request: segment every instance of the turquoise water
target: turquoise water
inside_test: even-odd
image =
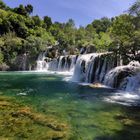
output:
[[[130,140],[140,140],[140,107],[130,107],[104,101],[104,98],[112,95],[115,91],[111,89],[101,88],[91,88],[87,86],[83,86],[76,83],[69,82],[63,81],[64,76],[58,75],[52,75],[54,74],[49,75],[45,73],[38,73],[16,72],[7,72],[3,73],[0,73],[0,92],[1,96],[13,97],[21,103],[25,105],[31,106],[37,111],[46,115],[54,115],[57,119],[66,123],[71,127],[69,127],[70,135],[70,140],[125,140],[123,139]]]

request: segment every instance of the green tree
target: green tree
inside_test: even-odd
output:
[[[139,41],[139,30],[138,32],[134,23],[134,17],[129,15],[124,14],[126,15],[122,15],[118,17],[116,17],[116,18],[113,22],[113,24],[110,30],[112,38],[113,38],[113,42],[114,48],[116,45],[116,50],[117,48],[119,53],[124,59],[125,60],[129,60],[127,59],[131,60],[135,59],[137,53],[136,53],[139,49],[138,45],[139,46],[140,46]]]
[[[18,13],[16,14],[20,14],[26,16],[27,16],[27,12],[25,8],[21,3],[19,6],[20,7],[14,8],[14,12]]]
[[[96,47],[99,52],[108,51],[112,42],[112,38],[111,40],[109,33],[100,32],[99,36],[96,36],[93,41]]]
[[[105,17],[104,17],[99,20],[94,20],[92,23],[93,28],[97,29],[96,30],[96,33],[104,32],[108,31],[107,30],[111,25],[111,20]]]
[[[131,15],[134,15],[140,17],[140,0],[136,0],[136,2],[128,9],[130,10],[128,10]]]
[[[49,29],[52,24],[52,21],[50,17],[46,16],[44,18],[44,22],[46,26],[46,29]]]
[[[69,19],[67,23],[66,21],[66,27],[75,28],[75,23],[73,19]]]
[[[3,52],[4,60],[7,64],[11,66],[15,60],[17,55],[21,52],[22,48],[22,39],[17,37],[16,38],[16,34],[11,32],[8,33],[3,35],[1,39],[2,39],[3,43],[3,45],[1,47],[1,51]]]
[[[26,12],[30,15],[33,11],[33,6],[30,4],[29,4],[26,6],[25,7]]]
[[[0,1],[0,9],[5,9],[3,10],[7,9],[7,7],[5,3],[1,0]]]
[[[42,26],[42,22],[39,16],[37,15],[35,16],[32,17],[32,18],[34,22],[35,26]]]

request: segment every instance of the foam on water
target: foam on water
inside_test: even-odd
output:
[[[131,92],[119,91],[115,93],[112,93],[114,94],[108,97],[104,98],[105,101],[114,103],[118,103],[124,105],[132,106],[133,104],[133,106],[138,105],[136,106],[140,105],[140,94],[133,93]]]
[[[23,92],[25,93],[19,93],[16,95],[21,96],[27,96],[27,93]]]

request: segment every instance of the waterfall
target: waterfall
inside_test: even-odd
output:
[[[109,85],[107,86],[113,87],[117,89],[119,89],[121,90],[116,92],[118,93],[112,93],[114,94],[110,96],[105,99],[107,101],[131,106],[131,105],[135,106],[140,105],[140,63],[135,61],[133,61],[128,64],[129,65],[124,66],[120,66],[113,69],[107,73],[105,77],[104,84]]]
[[[61,56],[56,59],[55,59],[49,63],[49,65],[48,70],[53,71],[60,71],[62,72],[67,71],[71,71],[69,72],[73,71],[76,63],[77,57],[76,55],[68,55],[70,56],[66,55],[68,56]]]
[[[80,82],[84,81],[85,75],[85,71],[87,71],[87,65],[89,65],[89,63],[93,54],[84,54],[86,55],[82,55],[78,56],[78,59],[77,59],[75,67],[74,72],[72,79],[74,81],[80,81],[78,82],[82,81]],[[94,55],[96,55],[95,53]]]
[[[136,61],[133,61],[128,64],[129,65],[124,66],[120,66],[113,69],[106,74],[104,82],[105,85],[115,88],[127,91],[136,91],[136,89],[139,93],[140,91],[140,63]]]
[[[94,53],[79,55],[71,55],[61,56],[52,60],[48,62],[46,62],[45,52],[41,53],[40,54],[37,61],[37,70],[42,71],[46,70],[44,71],[66,72],[70,73],[71,76],[72,74],[71,81],[79,82],[92,83],[101,83],[107,86],[118,89],[127,91],[131,91],[140,92],[140,63],[135,61],[125,66],[117,66],[117,60],[113,53],[106,52],[108,53]]]
[[[116,66],[116,61],[114,57],[113,59],[113,55],[110,53],[92,53],[90,54],[86,54],[79,56],[77,61],[76,64],[74,72],[72,79],[72,80],[82,82],[91,83],[98,82],[102,83],[107,72]]]
[[[37,70],[45,70],[63,72],[67,71],[73,73],[72,80],[72,81],[83,82],[89,83],[98,82],[102,83],[107,72],[113,68],[117,66],[116,60],[112,53],[108,53],[108,52],[106,53],[95,53],[85,54],[77,56],[75,55],[71,55],[61,56],[52,60],[53,61],[48,62],[44,61],[46,60],[45,53],[41,53],[38,58],[37,63]]]
[[[135,91],[136,93],[140,93],[140,71],[139,73],[131,77],[128,77],[126,81],[127,82],[126,85],[125,90],[129,92],[131,92]]]
[[[38,57],[37,61],[37,65],[36,70],[39,71],[47,71],[48,69],[48,63],[45,61],[46,57],[45,56],[46,52],[41,52]]]
[[[70,55],[60,56],[57,58],[55,58],[46,62],[46,53],[44,52],[39,55],[37,62],[37,70],[40,71],[49,71],[60,74],[64,74],[66,75],[64,79],[65,81],[69,81],[87,84],[94,84],[93,87],[100,86],[104,85],[118,90],[109,96],[105,97],[104,100],[111,102],[113,102],[126,105],[132,105],[139,104],[140,100],[140,63],[135,61],[130,62],[128,65],[121,66],[123,65],[118,66],[118,62],[116,56],[112,53],[106,52],[108,53],[94,53],[78,55]]]

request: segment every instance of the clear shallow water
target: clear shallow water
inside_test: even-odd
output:
[[[104,101],[104,99],[114,94],[115,90],[104,88],[91,88],[87,86],[83,86],[75,83],[63,81],[64,76],[43,73],[19,72],[6,72],[4,73],[0,73],[0,93],[3,97],[3,95],[15,97],[18,101],[26,105],[31,106],[37,110],[37,111],[42,113],[46,115],[51,115],[55,116],[58,120],[66,122],[70,126],[69,128],[71,133],[70,140],[125,140],[123,139],[131,140],[135,140],[140,139],[140,108],[135,106],[136,107],[125,106],[117,104]]]

